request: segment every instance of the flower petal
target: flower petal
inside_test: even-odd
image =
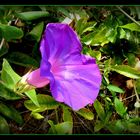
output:
[[[51,84],[51,89],[53,97],[58,101],[63,102],[73,108],[73,110],[78,110],[84,107],[88,104],[93,103],[97,96],[98,95],[101,83],[101,75],[98,66],[95,64],[87,63],[83,65],[74,65],[60,66],[60,68],[61,70],[56,72],[54,75],[55,80],[55,84]]]
[[[28,75],[27,80],[28,83],[38,88],[46,86],[50,81],[45,77],[40,76],[40,69],[36,69],[38,70],[33,71]]]
[[[78,37],[71,27],[70,28],[67,24],[57,23],[49,23],[46,27],[46,29],[43,38],[42,38],[40,50],[42,55],[42,58],[49,61],[51,64],[51,65],[56,67],[60,65],[69,64],[77,64],[82,63],[80,57],[81,59],[81,53],[82,47],[79,39],[78,38]]]
[[[92,56],[84,55],[82,54],[83,65],[84,64],[91,64],[89,63],[93,64],[97,63],[96,62],[95,58],[91,57]]]

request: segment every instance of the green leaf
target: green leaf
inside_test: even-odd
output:
[[[113,133],[118,133],[116,134],[123,133],[127,133],[125,132],[130,133],[139,133],[140,131],[140,126],[135,124],[135,123],[130,122],[125,120],[117,120],[115,121],[111,122],[113,123],[109,123],[111,124],[106,127]]]
[[[106,116],[104,109],[101,103],[96,99],[93,105],[94,105],[94,107],[100,119],[103,121],[105,120]]]
[[[104,26],[100,28],[99,29],[96,33],[96,35],[95,33],[91,42],[91,45],[95,46],[93,45],[99,45],[103,46],[105,44],[109,42],[109,41],[106,36],[107,31],[108,29]]]
[[[6,59],[3,59],[2,69],[1,78],[6,86],[11,89],[13,89],[14,85],[20,80],[20,76],[14,72],[14,71]]]
[[[39,42],[42,35],[44,24],[45,23],[41,22],[35,26],[31,31],[29,34],[30,35],[34,38],[35,38],[37,42]]]
[[[123,28],[119,28],[119,38],[121,39],[125,38],[124,39],[126,38],[126,33],[124,29]]]
[[[9,41],[10,40],[15,39],[19,39],[23,37],[23,31],[20,29],[14,26],[7,25],[1,24],[0,25],[0,29],[2,36],[3,37],[7,40]]]
[[[132,123],[140,123],[140,117],[137,118],[136,116],[135,118],[129,119],[129,122]]]
[[[121,26],[119,26],[119,27],[131,30],[131,31],[135,31],[140,32],[140,26],[135,23],[128,23],[128,24]],[[139,21],[139,23],[140,23],[140,22]]]
[[[64,122],[54,125],[52,121],[50,120],[47,122],[51,125],[51,129],[50,127],[48,134],[72,134],[72,127],[73,129],[72,124],[71,122]]]
[[[37,99],[38,101],[40,106],[39,107],[34,104],[31,100],[26,100],[24,103],[25,107],[30,110],[36,112],[42,112],[46,110],[56,109],[58,107],[59,103],[55,101],[52,97],[48,95],[39,94],[37,95]]]
[[[18,74],[14,72],[12,68],[6,59],[3,59],[3,63],[2,68],[1,78],[3,81],[5,86],[8,88],[13,90],[15,85],[16,85],[16,84],[21,78]],[[26,92],[25,93],[32,101],[35,105],[39,106],[37,99],[35,90],[31,90]],[[8,94],[12,93],[12,91],[8,93],[6,94],[8,95],[3,95],[3,97],[11,98],[10,97],[10,95]],[[12,98],[17,98],[12,94],[11,94]],[[8,89],[7,93],[9,91]]]
[[[112,110],[108,111],[107,110],[106,116],[104,122],[105,125],[107,125],[112,115]],[[108,106],[109,106],[109,105],[108,104]]]
[[[86,35],[82,38],[82,43],[83,41],[86,45],[90,45],[95,46],[99,45],[103,46],[105,44],[109,42],[109,41],[105,35],[106,35],[107,29],[105,26],[101,26],[101,27],[97,29],[97,30]]]
[[[44,119],[44,115],[43,117],[40,113],[32,112],[31,115],[32,116],[36,119],[41,120],[39,119]]]
[[[6,120],[1,116],[0,117],[0,134],[9,134],[10,132],[9,126]]]
[[[83,108],[78,111],[75,112],[80,115],[86,119],[89,120],[93,120],[94,119],[94,115],[90,110],[86,108]]]
[[[108,28],[108,29],[105,36],[106,36],[106,37],[110,42],[115,43],[117,35],[117,28],[113,29],[115,28]]]
[[[133,67],[134,67],[136,63],[135,62],[136,59],[135,54],[131,53],[127,53],[128,66],[129,65]]]
[[[119,38],[121,39],[125,39],[130,40],[132,38],[131,31],[129,30],[125,30],[122,28],[120,28],[119,33]]]
[[[70,121],[68,122],[73,122],[73,120],[71,112],[70,113],[69,108],[63,105],[62,108],[63,106],[63,118],[64,122]]]
[[[126,127],[128,132],[135,133],[140,133],[140,126],[135,124],[136,123],[131,123],[127,121],[125,121],[125,127]]]
[[[75,25],[76,31],[78,35],[81,35],[85,27],[85,24],[87,24],[87,19],[83,18],[82,18],[78,20]]]
[[[115,85],[109,84],[107,87],[109,90],[110,91],[121,93],[122,93],[126,92],[120,88],[119,87]]]
[[[1,83],[0,84],[0,97],[2,97],[6,99],[7,100],[16,100],[21,99],[21,97],[11,90],[7,88]]]
[[[126,116],[126,112],[127,108],[123,105],[123,102],[122,102],[116,97],[115,96],[114,103],[116,111],[120,116],[124,117],[125,114]]]
[[[26,92],[25,91],[26,96],[30,97],[29,98],[30,100],[31,98],[31,100],[36,106],[40,106],[38,102],[37,95],[36,96],[36,91],[34,89]]]
[[[72,134],[72,130],[73,126],[72,128],[72,122],[63,122],[59,124],[58,123],[55,127],[58,135],[59,134]]]
[[[66,17],[71,18],[70,13],[68,10],[70,9],[67,9],[64,7],[59,6],[55,8],[58,9],[56,11],[61,13],[66,16]]]
[[[35,20],[39,18],[48,17],[49,13],[46,11],[28,11],[30,12],[26,12],[18,13],[16,14],[18,18],[22,19],[23,20],[28,21]]]
[[[86,18],[82,18],[77,21],[75,26],[77,34],[80,35],[86,32],[91,31],[92,31],[97,23],[98,22],[93,21],[91,22],[87,22],[88,19]]]
[[[93,58],[94,56],[99,62],[101,59],[101,53],[102,52],[98,51],[93,50],[92,53]]]
[[[94,127],[94,131],[97,132],[101,130],[103,128],[104,128],[105,125],[104,124],[102,121],[97,120]]]
[[[116,66],[112,66],[111,69],[112,71],[116,71],[118,73],[130,78],[139,79],[140,77],[140,72],[134,68],[131,67],[127,65],[118,65]]]
[[[96,51],[89,48],[86,48],[85,50],[86,54],[91,56],[98,60],[99,62],[101,58],[101,52],[100,51]],[[84,51],[84,50],[83,49],[83,51]]]
[[[39,67],[39,61],[38,63],[35,59],[28,55],[24,53],[20,52],[11,52],[13,53],[9,53],[11,54],[7,56],[8,61],[15,64],[26,67],[32,67],[36,68]]]
[[[57,134],[57,132],[54,124],[53,121],[49,120],[48,121],[48,122],[51,127],[48,132],[48,134]]]
[[[93,31],[95,26],[96,26],[97,22],[93,21],[92,22],[88,22],[85,26],[82,32],[82,34],[86,32]]]
[[[21,116],[18,111],[14,109],[14,108],[9,106],[9,107],[2,103],[0,103],[0,113],[1,113],[5,116],[13,120],[21,125],[22,123],[23,125],[23,120]]]
[[[123,124],[121,120],[115,120],[111,122],[107,125],[106,126],[109,131],[114,134],[118,134],[122,133],[126,131],[126,129]]]

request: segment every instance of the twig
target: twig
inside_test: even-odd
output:
[[[132,95],[128,97],[123,99],[122,101],[129,99],[137,95],[135,94],[133,95]]]
[[[119,10],[131,20],[139,26],[140,26],[140,23],[136,21],[136,20],[126,13],[123,9],[118,6],[116,6]]]

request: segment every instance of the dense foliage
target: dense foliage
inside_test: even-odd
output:
[[[14,133],[18,134],[23,133],[27,134],[32,133],[61,134],[83,134],[122,133],[140,133],[140,119],[139,115],[140,105],[140,101],[139,97],[140,91],[140,34],[140,7],[134,6],[63,6],[0,6],[0,67],[1,71],[0,76],[0,133]],[[39,67],[41,57],[39,48],[41,37],[47,23],[51,23],[60,22],[69,24],[77,33],[83,46],[82,52],[95,58],[102,75],[102,83],[99,94],[93,105],[89,105],[78,111],[74,111],[69,107],[62,103],[56,102],[52,97],[48,86],[41,88],[24,91],[19,81],[23,75],[30,71]]]

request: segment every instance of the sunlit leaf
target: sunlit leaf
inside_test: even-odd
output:
[[[32,116],[36,119],[41,120],[39,119],[44,119],[44,115],[43,117],[40,113],[34,112],[32,112],[31,115]]]
[[[93,31],[95,26],[95,25],[98,23],[94,21],[90,22],[87,22],[88,19],[86,18],[82,18],[77,21],[75,26],[77,34],[80,35],[81,35],[86,32]]]
[[[139,79],[140,77],[140,72],[134,68],[131,67],[127,65],[118,65],[116,66],[112,66],[111,69],[112,71],[116,71],[118,73],[130,78]]]
[[[117,86],[115,85],[110,84],[106,87],[111,91],[120,93],[124,93],[125,91]]]
[[[108,28],[108,29],[105,36],[106,36],[106,37],[110,42],[115,43],[117,36],[117,29],[112,28]]]
[[[132,37],[131,31],[130,30],[126,30],[122,28],[118,28],[120,29],[119,32],[119,38],[121,39],[125,39],[130,40]]]
[[[98,22],[93,21],[92,22],[88,22],[85,27],[83,31],[81,32],[83,33],[91,31],[93,31],[97,23]]]
[[[119,26],[119,27],[131,30],[131,31],[135,31],[140,32],[140,26],[135,23],[128,23],[128,24],[121,26]],[[139,23],[140,23],[140,22],[139,21]]]
[[[42,94],[38,94],[37,97],[38,102],[40,106],[39,107],[34,104],[31,100],[26,100],[24,103],[25,107],[30,110],[36,112],[42,112],[46,110],[56,109],[58,107],[59,103],[54,100],[51,96]]]
[[[81,40],[84,44],[89,45],[90,45],[93,39],[95,33],[93,32],[90,33],[84,36]]]
[[[36,92],[33,88],[33,90],[30,90],[24,93],[30,98],[28,99],[32,99],[31,100],[36,106],[40,106],[39,105],[37,97]]]
[[[14,71],[6,59],[3,59],[2,69],[1,78],[3,81],[5,86],[10,89],[13,90],[15,85],[16,85],[16,84],[21,78],[18,74],[14,72]],[[34,103],[37,105],[38,105],[38,103],[35,90],[33,90],[29,91],[25,92],[25,93],[32,101]],[[17,98],[14,94],[10,94],[12,95],[9,94],[13,92],[8,90],[5,95],[1,95],[4,97],[6,97],[10,99],[11,97],[12,99],[15,98],[13,99]],[[10,92],[8,93],[7,93],[8,91]]]
[[[0,134],[9,134],[10,132],[9,126],[6,120],[1,116],[0,117]]]
[[[99,45],[103,46],[104,44],[109,43],[109,41],[106,36],[105,36],[107,32],[107,28],[104,26],[96,32],[96,35],[95,33],[91,42],[91,45],[95,46],[93,45]]]
[[[2,69],[1,78],[4,82],[7,87],[11,89],[13,89],[14,85],[20,80],[20,76],[14,72],[14,71],[6,59],[3,59]]]
[[[101,52],[99,51],[92,50],[92,53],[91,51],[90,55],[95,58],[99,61],[101,60]]]
[[[94,119],[94,115],[90,110],[86,108],[83,108],[78,111],[75,112],[80,115],[86,119],[89,120],[93,120]]]

